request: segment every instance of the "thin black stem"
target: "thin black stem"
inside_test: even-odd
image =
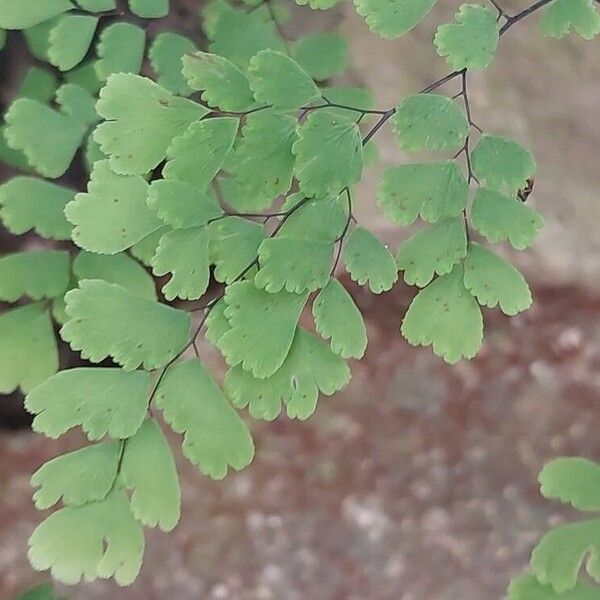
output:
[[[497,0],[489,0],[490,2],[498,12],[498,21],[502,18],[510,19],[511,18],[502,7]]]
[[[343,191],[345,192],[347,199],[347,205],[348,215],[343,229],[341,233],[335,241],[337,243],[337,247],[335,259],[332,268],[330,272],[330,276],[334,276],[336,270],[340,260],[343,244],[351,223],[352,221],[356,222],[353,213],[353,207],[350,189],[347,186]]]
[[[538,0],[537,2],[520,12],[508,18],[506,23],[500,28],[499,35],[503,35],[507,31],[514,25],[534,12],[545,6],[554,0]]]

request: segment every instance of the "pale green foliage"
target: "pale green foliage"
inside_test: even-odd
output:
[[[538,477],[541,492],[544,497],[556,499],[564,503],[569,503],[575,508],[582,511],[600,511],[600,466],[594,462],[580,457],[560,457],[549,463],[543,468]]]
[[[418,232],[402,245],[399,251],[397,261],[398,267],[404,271],[404,279],[407,284],[423,287],[430,283],[435,274],[443,275],[452,271],[456,263],[467,255],[467,240],[464,220],[460,217],[455,218],[441,221]]]
[[[83,9],[87,10],[91,12],[100,12],[109,11],[116,8],[116,0],[77,0],[77,4]]]
[[[471,156],[473,172],[481,182],[489,188],[500,191],[505,190],[512,193],[525,186],[527,179],[533,176],[536,166],[532,156],[527,150],[515,141],[498,136],[483,134],[473,151]]]
[[[437,0],[404,0],[401,4],[395,0],[354,0],[357,12],[364,17],[368,27],[373,32],[378,34],[382,37],[389,39],[397,37],[406,33],[415,27],[427,14],[435,4]]]
[[[250,463],[254,455],[254,445],[248,429],[217,386],[199,360],[193,359],[179,364],[168,371],[157,392],[156,403],[162,409],[165,419],[176,432],[185,434],[182,449],[185,456],[193,463],[197,465],[202,473],[214,479],[222,479],[227,473],[228,469],[241,470]]]
[[[215,222],[210,227],[210,241],[209,245],[211,261],[215,264],[214,276],[217,281],[229,284],[233,282],[255,258],[265,235],[264,229],[260,224],[237,217],[229,217]],[[212,309],[211,316],[216,310]]]
[[[284,53],[271,50],[263,50],[251,58],[248,73],[251,89],[257,102],[266,104],[283,111],[296,110],[320,98],[319,89],[304,69]]]
[[[117,490],[112,492],[101,501],[86,504],[82,506],[69,506],[52,514],[36,528],[29,541],[29,558],[33,567],[38,570],[50,569],[53,577],[64,583],[75,584],[83,578],[89,580],[112,577],[121,585],[128,585],[134,580],[140,570],[144,546],[144,538],[142,528],[133,517],[126,498],[122,492]]]
[[[455,102],[447,97],[436,94],[417,94],[406,97],[398,107],[393,118],[393,123],[400,147],[408,151],[454,149],[461,147],[465,140],[469,130],[469,125],[465,117]]]
[[[347,219],[346,212],[340,202],[340,197],[333,194],[307,201],[301,193],[288,196],[288,203],[283,207],[287,209],[295,208],[294,212],[290,215],[283,225],[278,235],[293,238],[302,238],[333,242],[339,238],[345,226]],[[302,202],[301,206],[297,205]]]
[[[19,0],[16,2],[13,0],[0,0],[0,27],[7,29],[26,29],[39,24],[67,11],[75,6],[68,0],[45,0],[41,3],[40,0]]]
[[[131,438],[126,441],[119,478],[124,487],[132,489],[130,507],[135,518],[143,524],[150,527],[158,526],[164,531],[171,531],[179,520],[180,515],[181,493],[174,459],[169,446],[157,422],[150,417]]]
[[[250,109],[255,103],[248,79],[242,70],[224,57],[204,52],[197,52],[183,57],[183,74],[187,80],[188,84],[192,89],[202,91],[202,99],[209,105],[228,111],[242,111]]]
[[[13,309],[0,314],[0,378],[0,393],[7,394],[19,388],[26,393],[50,376],[54,374],[58,368],[58,353],[50,316],[43,304],[37,303]]]
[[[238,365],[229,371],[225,379],[226,390],[233,399],[235,405],[241,408],[248,406],[250,413],[254,418],[273,420],[280,414],[282,401],[286,406],[288,417],[303,420],[308,418],[315,410],[319,393],[331,396],[350,381],[350,371],[345,361],[330,350],[329,346],[301,328],[297,328],[289,352],[281,366],[275,373],[266,378],[258,379]]]
[[[125,253],[120,253],[112,255],[103,255],[81,251],[74,260],[72,266],[73,275],[79,280],[88,279],[99,279],[120,285],[141,296],[151,300],[156,299],[156,292],[153,279],[139,263]]]
[[[52,29],[49,35],[49,42],[48,57],[51,63],[62,71],[68,71],[81,62],[87,53],[93,38],[99,18],[87,15],[74,15],[68,14],[59,20],[58,24]]]
[[[363,162],[363,152],[360,133],[356,124],[340,117],[329,109],[313,111],[299,128],[299,138],[293,145],[293,152],[295,156],[295,173],[300,183],[301,190],[308,195],[318,195],[333,191],[338,191],[345,186],[357,183],[361,178]]]
[[[133,13],[143,18],[158,18],[166,16],[169,11],[169,0],[128,0],[130,9]]]
[[[101,33],[97,46],[98,59],[95,63],[95,70],[99,79],[104,81],[113,73],[139,73],[143,62],[146,38],[144,30],[130,23],[118,22],[107,26]]]
[[[82,356],[93,362],[99,362],[110,356],[126,370],[132,370],[143,364],[146,369],[153,369],[163,366],[176,355],[186,342],[190,325],[190,316],[184,312],[141,297],[118,285],[96,280],[83,280],[78,289],[69,291],[65,296],[67,313],[70,318],[61,329],[61,336],[76,350],[81,351]]]
[[[37,509],[41,510],[51,507],[62,499],[65,505],[79,506],[87,503],[104,499],[110,491],[113,485],[119,462],[119,444],[115,442],[106,442],[87,447],[55,458],[46,463],[34,473],[31,479],[31,486],[38,489],[32,496]]]
[[[600,33],[600,15],[592,0],[555,0],[545,11],[542,16],[539,23],[540,29],[546,36],[560,39],[566,36],[572,31],[576,33],[585,39],[591,39]]]
[[[111,76],[100,94],[100,99],[97,104],[97,112],[107,120],[96,128],[94,137],[103,152],[109,156],[110,168],[117,173],[128,175],[143,174],[155,168],[165,157],[172,140],[183,133],[192,122],[206,114],[207,110],[195,103],[183,98],[176,97],[166,90],[148,79],[135,75],[122,73]]]
[[[35,301],[45,298],[54,298],[62,294],[66,291],[70,278],[70,261],[68,252],[57,250],[38,250],[8,254],[0,258],[0,301],[14,302],[23,296],[27,296]]]
[[[378,188],[378,202],[380,207],[390,220],[406,225],[412,224],[419,216],[424,220],[434,223],[444,218],[457,216],[466,206],[468,191],[467,182],[456,162],[448,161],[429,163],[406,164],[387,168]]]
[[[130,247],[161,227],[163,223],[146,203],[146,197],[148,193],[148,183],[139,175],[132,176],[115,174],[109,167],[109,161],[105,160],[96,162],[88,186],[88,193],[78,193],[73,200],[65,206],[65,213],[70,222],[75,226],[72,233],[72,239],[78,246],[93,252],[105,254],[114,254]]]
[[[513,316],[529,308],[532,303],[532,297],[526,281],[519,271],[509,263],[498,256],[475,242],[471,242],[464,265],[465,275],[464,280],[465,286],[477,299],[480,305],[494,308],[497,304],[505,314]]]
[[[574,588],[563,592],[555,592],[552,587],[541,584],[534,576],[528,575],[524,575],[514,579],[511,583],[508,590],[508,600],[597,600],[598,596],[598,588],[587,585],[579,582]]]
[[[208,233],[205,226],[174,230],[165,234],[161,238],[152,262],[153,271],[155,275],[173,274],[170,280],[163,286],[162,290],[167,300],[172,300],[177,297],[184,299],[191,300],[200,298],[207,289],[209,281]]]
[[[451,272],[436,279],[429,285],[418,293],[412,302],[403,320],[401,332],[411,345],[432,345],[434,352],[448,362],[453,364],[463,357],[472,358],[477,352],[483,339],[483,324],[481,312],[476,302],[464,285],[462,265],[456,265]]]
[[[88,90],[78,85],[69,83],[60,87],[56,92],[56,97],[57,103],[61,105],[63,114],[76,118],[85,125],[90,125],[98,121],[99,118],[95,110],[95,100]]]
[[[134,257],[147,267],[150,267],[159,242],[164,234],[171,230],[171,227],[167,226],[163,226],[144,238],[139,242],[132,246],[129,250]]]
[[[482,5],[470,4],[462,4],[455,16],[456,22],[442,25],[438,27],[434,41],[439,55],[446,58],[449,65],[456,70],[465,68],[470,69],[482,69],[488,67],[495,55],[499,37],[499,28],[494,11]]]
[[[325,339],[330,339],[331,348],[335,353],[340,355],[344,358],[361,358],[366,350],[367,342],[367,334],[365,325],[360,311],[355,304],[351,296],[337,279],[331,278],[326,286],[314,300],[312,312],[314,317],[316,331]]]
[[[185,96],[192,94],[192,90],[188,85],[182,73],[182,57],[186,54],[195,51],[195,44],[187,37],[171,32],[165,32],[158,35],[154,40],[148,52],[153,69],[157,75],[157,83],[173,93]]]
[[[294,45],[294,56],[298,64],[315,80],[325,80],[343,72],[346,68],[348,57],[347,43],[343,36],[333,33],[312,33],[298,40]]]
[[[168,161],[163,170],[163,175],[166,179],[170,179],[187,182],[202,190],[207,187],[224,163],[233,146],[238,129],[238,119],[230,117],[220,117],[198,121],[190,125],[184,134],[174,140],[168,151]]]
[[[479,187],[475,196],[472,207],[472,224],[474,228],[491,242],[496,242],[508,240],[514,248],[522,250],[531,245],[537,233],[543,225],[543,218],[533,209],[523,203],[515,197],[508,197],[494,191]]]
[[[532,553],[531,566],[538,580],[543,584],[551,585],[556,592],[562,592],[571,589],[575,586],[580,568],[585,563],[588,574],[593,578],[600,582],[600,519],[591,519],[556,527],[544,535]]]
[[[259,263],[259,270],[255,277],[255,285],[271,293],[279,292],[283,289],[289,292],[302,293],[306,291],[312,292],[326,285],[331,267],[334,247],[331,242],[307,238],[299,238],[284,236],[264,239],[258,251]]]
[[[350,234],[343,249],[343,258],[346,268],[352,279],[361,285],[367,284],[372,292],[378,294],[391,289],[398,277],[396,263],[388,248],[377,238],[367,230],[360,227],[355,227]]]
[[[230,203],[238,209],[249,210],[259,210],[268,207],[277,195],[287,192],[291,185],[294,166],[294,157],[292,153],[292,146],[297,138],[296,129],[296,122],[293,117],[268,110],[255,113],[248,117],[242,131],[242,136],[235,149],[234,155],[230,163],[238,197],[230,199]]]
[[[212,219],[219,217],[223,212],[211,190],[203,191],[186,182],[174,180],[155,180],[149,188],[147,201],[148,205],[164,223],[178,229],[194,227],[205,225]]]
[[[91,441],[99,440],[107,434],[114,438],[129,438],[139,429],[146,414],[147,399],[150,383],[150,376],[142,371],[129,372],[115,368],[87,368],[83,367],[62,371],[46,380],[28,394],[25,404],[26,409],[35,416],[33,423],[33,430],[54,439],[75,427],[80,426]]]
[[[284,52],[286,47],[277,33],[274,23],[258,10],[246,13],[239,10],[233,10],[229,9],[220,13],[209,34],[211,42],[209,47],[211,52],[224,57],[243,69],[247,68],[251,58],[259,52],[268,49]]]
[[[273,374],[283,363],[290,349],[300,314],[307,299],[307,294],[300,295],[283,291],[276,293],[269,293],[256,287],[253,281],[243,281],[232,284],[227,288],[224,299],[227,305],[224,314],[232,327],[216,343],[230,366],[241,364],[243,369],[251,372],[255,377],[266,378]]]
[[[41,174],[47,177],[54,178],[61,176],[67,169],[71,163],[76,152],[82,142],[87,129],[86,124],[76,117],[54,110],[48,106],[30,98],[20,98],[13,103],[5,116],[7,126],[4,132],[7,142],[13,149],[22,150],[25,154],[29,163]],[[40,136],[40,131],[44,132],[44,136]]]
[[[341,0],[295,0],[297,4],[301,6],[308,5],[311,9],[316,10],[327,10],[331,8],[337,4]]]

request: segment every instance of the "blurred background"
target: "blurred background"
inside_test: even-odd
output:
[[[510,578],[527,568],[530,550],[546,528],[570,517],[569,511],[539,497],[536,473],[552,456],[577,454],[600,460],[600,42],[543,39],[532,16],[503,36],[497,57],[489,69],[470,78],[471,102],[475,120],[487,131],[515,137],[532,150],[539,166],[531,202],[546,217],[546,225],[533,248],[525,253],[505,252],[522,270],[531,284],[535,302],[532,310],[512,319],[484,309],[487,331],[483,349],[475,360],[448,367],[426,349],[413,349],[399,336],[399,323],[415,291],[400,282],[390,293],[374,297],[346,282],[366,316],[370,343],[365,360],[352,363],[353,382],[334,398],[321,398],[316,414],[307,422],[292,422],[283,417],[272,423],[252,423],[257,445],[257,458],[249,468],[218,483],[206,479],[181,458],[179,465],[183,490],[183,514],[178,528],[169,535],[147,529],[147,552],[139,579],[128,589],[104,582],[57,589],[70,599],[348,600],[501,600]],[[397,41],[383,41],[369,32],[350,4],[344,3],[323,14],[295,8],[285,30],[292,40],[308,30],[341,31],[348,39],[352,66],[341,82],[371,88],[378,108],[385,108],[448,72],[444,61],[437,56],[431,40],[437,24],[450,19],[460,2],[442,2],[418,29]],[[30,474],[49,458],[82,445],[78,433],[54,442],[30,433],[19,397],[0,398],[0,599],[8,598],[49,577],[32,571],[26,559],[27,538],[41,518],[31,503]],[[389,128],[376,137],[380,158],[356,193],[357,217],[395,248],[411,231],[390,226],[376,208],[374,190],[383,167],[408,159],[397,150]],[[0,58],[0,100],[7,106],[29,58],[15,34]],[[166,27],[197,35],[200,0],[172,0],[173,12]],[[31,243],[27,237],[15,238],[0,230],[0,254]],[[207,345],[202,353],[221,375],[225,366]],[[528,1],[504,0],[508,13],[527,6]],[[84,184],[74,172],[70,183],[81,189]]]

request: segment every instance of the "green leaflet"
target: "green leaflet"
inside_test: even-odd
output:
[[[443,275],[452,271],[456,263],[467,255],[467,239],[464,219],[460,216],[452,219],[444,220],[419,231],[403,244],[399,250],[397,260],[398,268],[404,271],[404,279],[407,284],[423,287],[430,283],[435,275]]]
[[[494,11],[484,6],[472,4],[462,4],[455,16],[456,23],[440,25],[437,30],[434,41],[439,55],[446,58],[448,63],[453,70],[468,69],[484,69],[491,63],[495,55],[499,38],[499,26]]]
[[[51,71],[35,66],[28,67],[28,69],[19,86],[18,97],[26,97],[44,103],[50,102],[54,98],[58,85],[56,77]]]
[[[377,193],[379,207],[391,221],[409,226],[419,217],[431,223],[436,223],[441,219],[458,216],[466,206],[468,193],[468,184],[462,172],[454,160],[440,162],[409,164],[386,168]]]
[[[210,51],[229,60],[242,69],[246,69],[252,57],[262,50],[271,49],[278,51],[285,52],[285,45],[277,33],[275,26],[272,20],[266,19],[257,11],[247,13],[237,10],[228,10],[221,14],[214,25],[214,29],[211,33]]]
[[[126,370],[132,370],[143,364],[145,369],[154,369],[166,365],[187,342],[190,325],[190,314],[140,297],[123,287],[98,280],[85,280],[79,283],[79,288],[68,292],[65,297],[66,309],[69,319],[61,329],[61,336],[76,350],[81,350],[82,356],[93,362],[99,362],[110,356]]]
[[[103,84],[98,77],[96,70],[96,60],[90,60],[79,65],[79,66],[64,74],[66,81],[84,88],[95,97],[98,95],[100,88]]]
[[[210,259],[215,265],[214,276],[217,281],[231,284],[256,258],[259,247],[265,236],[264,227],[258,223],[246,220],[239,217],[227,217],[211,224],[209,228],[209,239]]]
[[[232,148],[238,131],[238,119],[231,117],[219,117],[193,122],[182,135],[174,140],[167,153],[168,161],[163,170],[163,178],[187,182],[202,190],[206,188],[221,168]]]
[[[257,102],[270,105],[279,110],[286,111],[296,110],[313,102],[321,97],[318,87],[302,67],[292,59],[285,54],[268,49],[260,52],[251,58],[248,73],[251,89]]]
[[[400,104],[393,117],[393,123],[400,147],[409,151],[427,150],[458,149],[463,145],[469,130],[469,125],[465,117],[453,99],[437,94],[417,94],[406,97]]]
[[[47,509],[62,500],[65,505],[78,506],[91,502],[102,500],[108,495],[114,483],[118,468],[120,451],[119,442],[108,442],[89,446],[73,452],[59,456],[47,462],[34,473],[31,479],[32,488],[40,488],[32,495],[37,510]]]
[[[345,227],[347,220],[347,213],[340,197],[333,194],[307,201],[303,194],[299,193],[290,195],[282,209],[289,210],[295,208],[294,212],[290,214],[278,233],[278,237],[311,239],[333,243],[339,238]],[[302,206],[297,206],[299,202],[303,202]]]
[[[19,387],[26,393],[55,373],[58,368],[58,354],[50,314],[40,302],[13,309],[0,314],[0,393],[7,395]]]
[[[273,420],[280,414],[282,401],[286,406],[288,418],[307,419],[315,410],[319,393],[330,396],[346,385],[350,380],[350,371],[345,361],[339,356],[333,353],[326,344],[307,331],[297,327],[289,354],[279,369],[269,377],[264,379],[255,379],[252,374],[237,366],[233,368],[227,373],[224,384],[227,392],[237,407],[242,408],[248,406],[251,416],[258,419]]]
[[[327,10],[338,4],[340,0],[295,0],[296,4],[303,6],[308,5],[311,9],[316,10]]]
[[[464,280],[465,286],[477,299],[481,306],[495,307],[498,303],[502,311],[506,314],[512,316],[529,308],[532,303],[531,293],[525,279],[516,268],[492,252],[474,242],[470,242],[468,252],[464,264],[465,276]]]
[[[253,107],[255,103],[248,79],[242,70],[224,57],[204,52],[197,52],[183,56],[183,75],[192,89],[202,91],[202,100],[209,105],[225,111],[246,111]]]
[[[478,188],[472,206],[471,222],[475,229],[493,243],[508,240],[514,248],[522,250],[531,245],[537,233],[543,225],[543,219],[540,214],[516,198],[509,198],[497,192],[483,188]]]
[[[163,226],[147,236],[134,245],[129,250],[134,257],[147,267],[150,267],[153,258],[160,240],[164,234],[171,230],[171,227],[167,226]]]
[[[176,365],[169,370],[160,385],[156,397],[156,403],[162,410],[166,421],[176,432],[185,434],[182,449],[184,454],[192,463],[197,465],[202,473],[214,479],[222,479],[227,473],[228,469],[240,470],[249,465],[254,456],[254,445],[248,429],[217,386],[199,360],[193,359]]]
[[[342,255],[346,268],[352,279],[360,285],[367,283],[372,292],[378,294],[391,289],[398,277],[396,263],[393,256],[385,245],[369,231],[360,227],[355,227],[348,237]]]
[[[68,600],[62,596],[58,597],[55,593],[51,583],[42,583],[31,588],[19,595],[17,600]]]
[[[28,251],[10,254],[0,257],[0,301],[14,302],[23,296],[27,296],[34,300],[39,300],[45,298],[53,298],[64,294],[70,282],[70,259],[68,251],[52,250],[32,250]]]
[[[266,378],[276,372],[282,365],[290,349],[299,318],[308,296],[285,292],[269,293],[257,288],[252,281],[242,281],[230,285],[226,290],[224,299],[226,304],[225,315],[231,326],[230,330],[220,337],[217,343],[229,366],[241,365],[243,369],[249,371],[257,378]],[[269,335],[265,337],[265,331],[269,331]]]
[[[28,412],[35,415],[32,426],[33,430],[46,436],[55,439],[74,427],[81,426],[90,441],[101,440],[106,434],[117,439],[129,438],[138,431],[146,415],[150,385],[150,375],[142,371],[126,371],[116,368],[96,368],[76,368],[59,372],[31,391],[26,398],[25,407]]]
[[[404,0],[401,7],[393,0],[354,0],[357,12],[364,17],[367,25],[371,31],[387,39],[391,39],[403,35],[415,27],[428,13],[438,0]]]
[[[221,299],[208,310],[208,314],[206,318],[206,325],[205,338],[212,344],[216,345],[221,336],[230,329],[230,325],[224,313],[226,306],[225,302]]]
[[[67,170],[83,140],[87,127],[78,118],[60,113],[47,106],[29,98],[21,98],[14,101],[5,116],[7,126],[4,132],[7,141],[10,147],[24,152],[29,162],[40,174],[50,178],[56,178],[60,176]]]
[[[312,33],[296,41],[293,46],[295,59],[308,75],[315,80],[323,81],[343,72],[346,68],[348,60],[348,50],[346,40],[342,35],[334,33]]]
[[[278,195],[286,193],[291,188],[294,164],[294,157],[292,153],[292,146],[297,138],[295,118],[268,110],[249,115],[242,130],[242,136],[235,149],[231,162],[231,170],[240,198],[233,199],[232,206],[247,210],[260,210],[269,206]]]
[[[77,0],[77,4],[83,9],[92,12],[100,12],[109,11],[116,8],[116,0]]]
[[[208,251],[208,232],[205,226],[170,231],[162,236],[152,261],[153,273],[159,276],[171,273],[173,277],[163,286],[162,290],[167,300],[172,300],[176,297],[187,300],[194,300],[200,298],[205,292],[208,287],[210,277]]]
[[[92,16],[67,14],[60,19],[55,27],[50,31],[49,40],[48,56],[51,63],[61,71],[68,71],[80,63],[86,56],[95,33],[99,18]]]
[[[323,287],[328,281],[333,258],[334,245],[330,242],[312,239],[283,237],[266,238],[262,243],[258,252],[260,268],[255,277],[256,286],[270,293],[275,293],[284,289],[289,292],[302,293],[306,291],[311,292]]]
[[[373,109],[374,105],[374,99],[372,93],[369,89],[359,87],[341,86],[324,87],[321,90],[323,97],[333,103],[357,108],[365,110]],[[344,118],[348,118],[355,121],[361,116],[360,112],[346,109],[334,108],[328,109]]]
[[[95,162],[88,186],[88,193],[78,193],[73,200],[65,206],[65,214],[74,227],[72,234],[73,241],[80,247],[93,252],[105,254],[115,254],[130,247],[163,225],[146,203],[148,184],[141,176],[118,175],[110,169],[108,160]]]
[[[575,508],[582,511],[600,511],[600,466],[594,462],[583,458],[575,457],[560,457],[545,465],[538,477],[541,493],[544,497],[556,499],[564,503],[569,503]]]
[[[544,535],[534,550],[531,557],[531,567],[538,580],[543,584],[552,586],[555,592],[563,592],[571,589],[576,585],[577,579],[581,566],[585,563],[588,574],[597,581],[600,581],[600,565],[598,561],[598,554],[600,550],[600,519],[592,519],[556,527]]]
[[[95,99],[86,89],[75,84],[65,84],[58,89],[56,93],[56,100],[61,105],[63,113],[77,119],[82,123],[89,126],[97,122],[99,118],[95,110]]]
[[[94,136],[102,151],[109,156],[110,168],[117,173],[127,175],[143,174],[155,168],[165,157],[168,149],[174,138],[184,133],[190,124],[208,112],[203,107],[186,99],[176,97],[166,90],[148,79],[132,74],[119,73],[111,76],[102,91],[96,107],[99,114],[107,120],[96,128]]]
[[[528,575],[522,575],[512,580],[508,590],[508,600],[597,600],[598,596],[598,588],[589,586],[579,582],[573,589],[560,593],[555,592],[551,586],[542,585],[534,576]]]
[[[20,0],[16,3],[12,0],[0,0],[0,26],[4,29],[16,29],[20,30],[30,28],[61,14],[75,6],[68,0],[45,0],[43,3],[38,0]]]
[[[161,32],[153,41],[148,52],[148,56],[151,62],[153,69],[157,76],[157,83],[164,88],[175,94],[186,96],[191,94],[192,90],[188,85],[182,71],[182,58],[188,53],[193,52],[196,48],[195,44],[187,37],[171,32]]]
[[[23,35],[30,53],[36,58],[41,61],[48,62],[49,36],[50,32],[60,19],[60,15],[42,22],[32,27],[23,30]]]
[[[169,0],[128,0],[130,9],[136,15],[143,18],[160,18],[166,16],[169,11]]]
[[[481,138],[472,152],[471,157],[473,172],[479,180],[489,188],[500,191],[504,190],[513,193],[526,185],[528,178],[533,176],[536,167],[535,162],[529,151],[516,142],[506,138],[484,134]]]
[[[156,300],[156,293],[154,280],[138,262],[126,254],[122,253],[111,255],[102,255],[81,251],[73,261],[72,270],[78,280],[89,279],[100,279],[110,283],[114,283],[126,288],[140,296],[152,300]]]
[[[592,0],[555,0],[544,12],[539,22],[539,26],[543,34],[549,37],[560,39],[565,37],[572,31],[576,33],[585,39],[591,39],[600,33],[600,15]]]
[[[480,347],[483,337],[483,324],[481,311],[476,302],[464,285],[463,281],[464,275],[462,265],[457,264],[452,272],[439,277],[418,293],[412,302],[402,322],[401,332],[408,342],[413,345],[432,346],[434,353],[449,363],[454,363],[461,359],[474,357]]]
[[[29,540],[29,559],[34,569],[39,570],[50,569],[52,576],[59,581],[68,584],[78,583],[82,578],[89,581],[99,578],[114,577],[116,582],[121,585],[127,585],[133,582],[140,570],[144,546],[144,538],[142,528],[133,517],[126,498],[122,491],[114,490],[102,501],[85,504],[79,507],[68,506],[52,514],[36,528]]]
[[[188,183],[175,180],[163,180],[159,179],[152,182],[148,190],[147,202],[149,207],[156,212],[157,216],[165,223],[176,229],[182,229],[204,225],[223,214],[223,211],[211,190],[202,191]]]
[[[292,149],[295,156],[295,174],[299,181],[302,192],[310,196],[324,194],[331,191],[338,192],[342,188],[359,182],[362,174],[363,152],[361,134],[356,124],[340,117],[328,108],[310,113],[304,124],[298,128],[299,138],[293,145]]]
[[[175,462],[168,443],[156,421],[149,417],[134,436],[127,440],[124,450],[119,478],[121,483],[132,491],[130,506],[134,517],[143,524],[150,527],[158,526],[164,531],[171,531],[179,521],[181,500],[181,492]]]
[[[331,278],[328,284],[318,295],[314,301],[312,310],[317,332],[325,339],[330,339],[332,351],[344,358],[361,358],[364,354],[367,344],[367,334],[362,315],[350,295],[338,280]]]
[[[144,30],[130,23],[117,22],[106,27],[101,34],[97,46],[98,59],[95,64],[95,69],[99,80],[106,81],[111,74],[120,73],[131,73],[136,74],[140,72],[144,56],[146,36]]]

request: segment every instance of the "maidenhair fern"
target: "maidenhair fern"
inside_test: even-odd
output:
[[[590,39],[600,32],[599,6],[592,0],[541,0],[511,16],[497,5],[463,4],[452,22],[438,26],[433,44],[453,71],[387,109],[375,109],[368,90],[326,84],[347,66],[346,40],[336,33],[311,33],[297,40],[283,39],[281,25],[290,15],[280,0],[236,4],[214,0],[202,8],[202,29],[208,41],[166,30],[149,37],[144,20],[165,17],[169,0],[0,0],[0,47],[8,30],[20,30],[32,54],[49,67],[30,67],[0,129],[0,159],[22,172],[0,186],[0,220],[16,236],[30,231],[47,240],[45,248],[0,257],[0,300],[20,304],[0,315],[0,392],[24,391],[34,430],[53,439],[78,426],[93,444],[50,461],[33,474],[34,500],[40,510],[61,505],[37,527],[30,540],[30,563],[65,583],[112,577],[123,586],[135,580],[143,560],[145,526],[173,530],[179,519],[181,494],[174,460],[162,426],[182,435],[182,454],[207,476],[218,480],[252,462],[255,450],[250,430],[237,408],[257,419],[273,420],[284,410],[289,418],[306,419],[315,411],[319,396],[334,394],[350,381],[349,358],[361,359],[368,343],[362,313],[337,277],[342,266],[353,280],[376,294],[390,290],[400,277],[419,291],[403,318],[398,314],[399,330],[410,344],[429,346],[448,363],[476,356],[485,335],[481,305],[514,315],[529,308],[533,298],[522,274],[487,244],[507,241],[520,251],[532,244],[543,219],[526,201],[536,165],[530,152],[518,142],[481,129],[472,116],[468,84],[472,73],[493,63],[502,36],[528,15],[539,12],[542,33],[559,39],[571,31]],[[544,538],[532,556],[533,575],[514,582],[510,598],[592,598],[594,591],[576,578],[582,556],[592,549],[587,572],[599,577],[600,525],[592,521],[556,529]],[[433,152],[429,162],[411,160],[386,168],[378,188],[377,203],[392,223],[407,226],[419,221],[421,228],[394,252],[358,221],[354,209],[358,185],[372,157],[372,138],[389,123],[403,152]],[[391,39],[412,30],[434,7],[436,0],[355,0],[356,9],[373,33]],[[585,510],[600,509],[600,493],[580,483],[599,480],[598,466],[576,461],[555,463],[541,474],[543,491]],[[202,361],[195,341],[202,335],[220,351],[229,368],[221,388]],[[61,371],[53,323],[60,325],[60,336],[88,364]],[[74,190],[58,178],[84,165],[89,175],[87,185]],[[319,11],[332,7],[336,0],[297,1]]]

